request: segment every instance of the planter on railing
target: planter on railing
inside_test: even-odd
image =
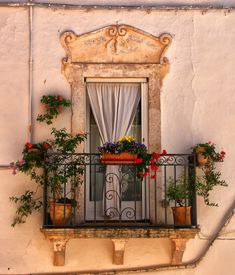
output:
[[[136,154],[132,154],[128,152],[123,152],[119,154],[105,153],[104,152],[101,156],[101,163],[104,164],[134,164],[136,159],[137,159],[137,155]]]

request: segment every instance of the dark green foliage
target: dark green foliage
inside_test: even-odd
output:
[[[54,200],[59,201],[70,201],[74,207],[77,204],[74,198],[69,199],[62,196],[69,195],[64,193],[64,188],[68,182],[71,186],[70,191],[70,197],[73,196],[76,188],[83,180],[82,176],[84,171],[83,160],[82,158],[74,160],[70,157],[71,153],[74,153],[78,145],[82,143],[86,139],[86,135],[80,134],[73,136],[64,129],[57,130],[53,127],[51,134],[53,139],[47,142],[40,143],[36,144],[26,143],[22,152],[23,160],[12,164],[14,171],[17,170],[27,175],[37,184],[36,191],[27,190],[24,194],[19,197],[15,196],[10,197],[11,201],[17,204],[17,208],[16,215],[11,226],[15,226],[16,224],[25,223],[26,218],[34,212],[40,210],[42,205],[42,198],[37,196],[38,188],[43,188],[45,181],[45,171],[47,174],[47,186]],[[51,153],[50,157],[44,159],[44,153]]]
[[[187,201],[192,198],[192,188],[193,180],[192,178],[186,179],[184,175],[180,175],[175,181],[170,177],[168,181],[169,185],[168,184],[167,195],[169,202],[176,202],[176,205],[181,206],[181,207],[187,205]]]
[[[46,113],[42,115],[43,114],[38,115],[37,120],[38,121],[42,122],[45,121],[48,125],[51,124],[52,124],[52,120],[57,117],[59,113],[61,108],[66,107],[70,107],[71,105],[71,101],[69,100],[64,99],[63,97],[58,95],[59,96],[46,95],[48,96],[43,95],[45,96],[42,96],[41,103],[45,105],[46,109]]]
[[[205,204],[209,206],[218,206],[218,204],[216,203],[211,203],[209,200],[210,191],[211,191],[217,186],[223,186],[225,187],[229,185],[223,180],[221,180],[221,173],[217,171],[216,170],[215,163],[211,160],[209,160],[206,165],[202,168],[203,174],[201,177],[197,177],[196,180],[196,187],[197,193],[198,195],[203,197]]]

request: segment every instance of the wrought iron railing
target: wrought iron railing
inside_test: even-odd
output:
[[[195,183],[196,163],[194,155],[184,154],[172,154],[162,155],[159,160],[159,167],[158,171],[151,171],[147,177],[140,178],[137,172],[137,168],[136,164],[130,164],[106,165],[101,163],[100,158],[100,154],[73,154],[69,155],[55,154],[46,154],[45,160],[44,209],[44,213],[43,228],[63,227],[62,228],[91,226],[95,227],[102,226],[110,226],[165,227],[195,227],[197,224]],[[172,207],[176,207],[179,200],[176,193],[173,201],[169,201],[169,186],[176,187],[181,185],[181,194],[183,189],[185,196],[181,201],[185,210],[188,205],[192,209],[189,215],[186,211],[183,215],[183,222],[174,221],[172,213]],[[59,214],[63,218],[59,221]]]

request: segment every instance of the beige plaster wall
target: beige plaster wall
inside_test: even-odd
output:
[[[20,147],[27,141],[28,109],[28,29],[27,27],[28,19],[27,15],[28,13],[26,9],[16,9],[0,8],[0,54],[1,58],[0,67],[0,93],[1,97],[0,104],[0,114],[1,118],[0,123],[0,162],[5,164],[9,162],[22,152]]]
[[[222,6],[226,7],[233,6],[235,2],[234,0],[173,0],[175,1],[167,0],[169,1],[163,0],[65,0],[32,0],[32,2],[37,3],[65,3],[69,4],[86,5],[131,5],[135,6],[140,5],[163,5],[167,6],[188,5],[205,5]],[[23,0],[11,0],[8,2],[26,2]],[[0,1],[1,2],[5,2],[7,1],[1,0]]]
[[[163,147],[169,152],[186,153],[194,143],[211,140],[228,153],[224,163],[219,164],[222,174],[229,184],[229,188],[219,188],[212,195],[212,199],[219,202],[220,208],[205,207],[199,199],[198,221],[204,236],[211,235],[228,207],[234,199],[235,190],[234,186],[235,130],[234,94],[235,80],[234,70],[235,58],[233,47],[235,43],[235,11],[225,14],[224,11],[210,11],[204,14],[199,11],[195,12],[173,11],[169,12],[157,11],[150,12],[140,11],[91,11],[35,8],[33,10],[33,32],[32,41],[33,63],[32,118],[33,122],[32,141],[39,141],[49,136],[50,129],[35,121],[36,114],[41,111],[39,101],[42,95],[50,92],[59,93],[70,99],[70,86],[60,71],[61,61],[65,54],[59,42],[60,34],[67,30],[72,30],[79,35],[118,22],[133,26],[157,36],[162,33],[170,33],[173,37],[173,43],[166,53],[171,63],[170,72],[165,79],[161,99],[162,128],[161,133]],[[1,227],[0,274],[16,274],[55,271],[53,272],[115,268],[112,264],[111,240],[73,240],[68,243],[66,267],[52,267],[52,247],[39,231],[41,223],[41,214],[33,215],[26,224],[11,229],[10,225],[15,209],[7,198],[12,195],[18,195],[21,191],[32,185],[27,178],[19,174],[13,177],[10,170],[0,170],[1,186],[0,221]],[[22,146],[28,138],[28,123],[30,113],[28,109],[29,96],[28,85],[28,59],[29,55],[28,26],[28,10],[21,8],[0,8],[0,36],[1,66],[0,83],[1,99],[0,104],[1,120],[0,153],[1,165],[19,158]],[[124,267],[169,263],[170,257],[170,245],[168,240],[131,240],[127,246]],[[162,274],[218,274],[223,269],[230,275],[234,267],[232,256],[235,252],[234,241],[221,241],[216,242],[202,263],[195,270],[166,272]],[[199,255],[206,241],[197,238],[188,243],[184,261],[189,260]],[[62,116],[58,118],[53,126],[70,128],[71,113],[67,110]],[[228,230],[234,230],[234,224]]]

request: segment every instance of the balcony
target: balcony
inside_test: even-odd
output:
[[[197,224],[195,183],[196,164],[195,156],[187,154],[168,154],[160,157],[158,171],[153,171],[146,177],[140,178],[137,171],[136,164],[118,164],[106,165],[102,163],[100,154],[74,154],[70,155],[46,154],[45,159],[46,167],[44,189],[44,211],[42,232],[54,243],[54,247],[60,247],[59,251],[54,250],[54,265],[63,265],[64,261],[59,255],[69,238],[111,238],[114,244],[114,261],[118,264],[122,263],[124,259],[115,258],[115,254],[120,247],[120,240],[124,251],[125,244],[128,238],[170,238],[174,247],[173,251],[172,262],[177,262],[182,259],[182,249],[188,239],[193,238],[198,231]],[[181,188],[186,190],[190,184],[191,193],[189,197],[186,192],[181,202],[184,208],[191,207],[191,212],[184,212],[181,222],[173,219],[172,208],[177,206],[178,199],[177,197],[169,202],[169,185],[176,187],[181,184]],[[57,204],[59,200],[59,215],[57,212]]]

